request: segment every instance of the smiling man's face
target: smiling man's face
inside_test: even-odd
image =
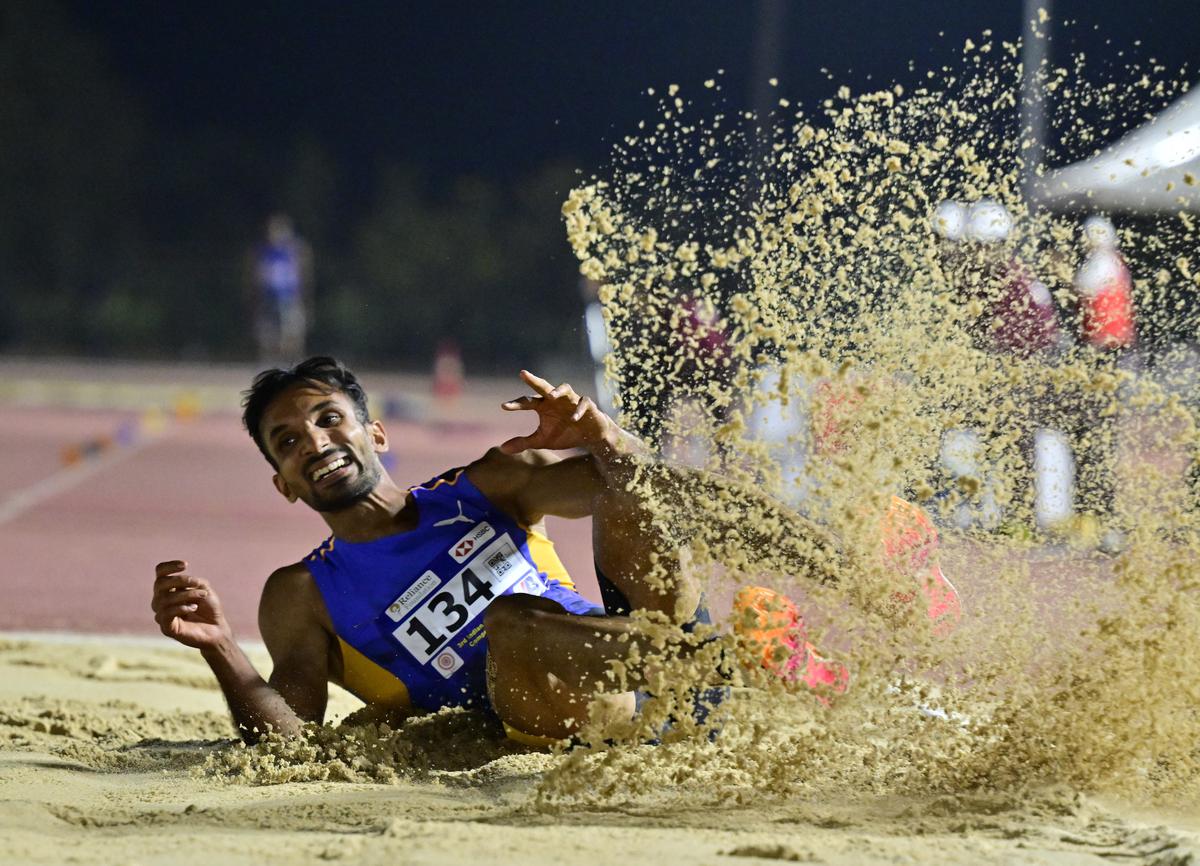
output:
[[[318,512],[335,512],[353,506],[367,497],[375,488],[384,472],[378,454],[387,450],[387,437],[378,421],[362,423],[355,414],[353,402],[343,393],[314,384],[303,383],[288,388],[271,403],[263,415],[260,428],[267,448],[276,466],[275,486],[290,501],[301,500]]]

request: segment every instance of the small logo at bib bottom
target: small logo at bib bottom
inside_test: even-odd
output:
[[[445,649],[432,660],[432,665],[437,672],[447,679],[455,672],[462,667],[464,663],[462,658],[451,649]]]

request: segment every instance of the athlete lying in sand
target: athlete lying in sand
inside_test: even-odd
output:
[[[322,515],[333,534],[309,556],[270,575],[258,611],[260,630],[274,664],[269,681],[262,678],[238,646],[210,581],[187,573],[186,561],[158,564],[151,607],[163,633],[202,652],[223,689],[241,736],[251,743],[269,728],[287,735],[324,718],[328,681],[340,684],[371,706],[402,713],[456,705],[490,706],[516,738],[567,738],[580,728],[598,683],[604,682],[612,661],[627,657],[631,610],[659,611],[678,624],[708,620],[698,587],[679,566],[678,556],[626,483],[639,460],[640,445],[586,398],[523,371],[522,378],[535,393],[503,404],[504,410],[537,412],[537,429],[421,486],[398,487],[379,462],[390,442],[381,422],[368,419],[366,396],[353,374],[334,359],[317,357],[289,370],[269,370],[257,377],[245,400],[245,426],[275,470],[274,485],[290,501],[301,500]],[[594,605],[577,593],[541,527],[543,516],[593,517],[595,558],[608,610]],[[740,491],[793,539],[792,573],[826,583],[839,574],[837,546],[815,526],[753,491]],[[820,660],[810,652],[803,675],[845,687],[841,672],[823,673]],[[679,487],[666,495],[696,495],[673,470],[661,476]],[[633,714],[632,693],[615,697],[615,713]],[[561,460],[543,450],[581,449],[584,453]],[[735,530],[752,541],[757,528],[741,520]],[[776,534],[772,548],[789,548]],[[749,601],[766,610],[759,595]]]

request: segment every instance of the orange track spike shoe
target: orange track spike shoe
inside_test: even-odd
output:
[[[843,663],[823,657],[807,639],[802,616],[794,603],[782,594],[762,586],[747,586],[738,591],[733,602],[733,621],[735,633],[742,637],[757,662],[765,669],[783,681],[791,683],[800,682],[817,693],[820,700],[828,705],[830,695],[845,693],[849,685],[850,671]]]

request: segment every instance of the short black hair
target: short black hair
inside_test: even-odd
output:
[[[367,395],[354,374],[340,360],[327,356],[314,356],[290,368],[272,368],[259,373],[248,390],[243,393],[243,424],[266,459],[275,467],[275,462],[268,450],[260,428],[263,416],[270,405],[281,393],[297,384],[307,384],[328,388],[332,392],[341,392],[350,398],[355,408],[355,415],[363,425],[369,422]]]

